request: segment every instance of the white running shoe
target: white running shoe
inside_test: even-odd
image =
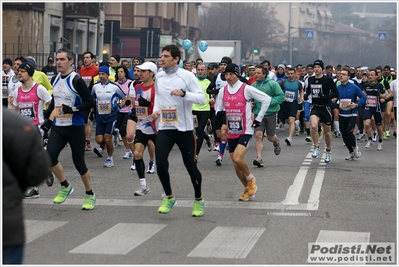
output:
[[[368,140],[365,146],[365,148],[370,148],[372,144],[372,141],[370,140]]]
[[[109,168],[114,166],[113,159],[109,158],[108,158],[104,164],[104,165],[102,166],[107,167]]]
[[[134,195],[137,196],[142,196],[148,194],[150,191],[148,186],[144,187],[140,185],[139,189],[134,192]]]
[[[383,142],[378,142],[377,146],[377,150],[380,150],[378,151],[382,150],[383,146]]]
[[[128,159],[133,158],[133,154],[131,150],[127,150],[129,151],[126,151],[124,157],[123,155],[123,159]]]
[[[289,147],[290,146],[292,145],[292,138],[291,137],[287,137],[286,139],[285,137],[285,141]]]
[[[103,157],[103,149],[101,147],[97,147],[93,149],[93,152],[99,157]]]
[[[154,161],[151,161],[150,159],[147,171],[147,173],[152,174],[154,174],[155,170],[155,165]]]
[[[354,150],[356,158],[359,158],[361,156],[361,152],[358,146],[356,146],[356,148]]]
[[[133,171],[136,170],[135,162],[133,160],[133,162],[130,169]]]
[[[316,149],[315,147],[312,155],[313,158],[318,158],[319,154],[319,148],[317,147]]]
[[[356,154],[357,153],[353,152],[348,154],[350,155],[346,157],[345,160],[354,160],[356,158]]]

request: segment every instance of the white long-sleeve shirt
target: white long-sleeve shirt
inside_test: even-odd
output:
[[[258,89],[250,85],[246,84],[244,90],[244,96],[247,101],[246,104],[246,111],[247,115],[250,115],[252,110],[252,99],[255,99],[261,102],[262,104],[261,108],[255,120],[261,122],[266,112],[270,105],[271,97],[266,94]],[[215,104],[214,109],[215,107],[215,113],[225,110],[224,101],[223,103],[224,93],[224,88],[219,90],[218,97]],[[237,93],[243,83],[238,80],[235,84],[231,85],[227,84],[227,89],[230,94],[234,94]],[[246,118],[246,123],[250,126],[252,123],[250,116]],[[249,134],[253,134],[253,127],[246,127],[251,132],[246,132]]]
[[[157,126],[158,130],[169,130],[171,129],[181,131],[189,131],[194,129],[192,110],[192,104],[194,103],[204,105],[206,102],[206,97],[198,82],[196,77],[192,73],[180,68],[175,73],[167,74],[166,72],[162,71],[156,74],[155,83],[155,93],[153,114],[158,111],[162,114],[157,120]],[[173,96],[169,93],[175,89],[183,90],[187,93],[184,97],[178,96]]]

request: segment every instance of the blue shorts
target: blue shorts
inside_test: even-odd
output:
[[[233,153],[235,149],[239,144],[244,146],[248,148],[250,143],[250,141],[252,137],[253,136],[249,134],[245,134],[236,139],[228,139],[229,151],[229,153]]]
[[[96,122],[96,136],[99,135],[109,134],[112,135],[114,130],[116,121],[112,121],[112,122],[103,123],[99,122]]]
[[[363,118],[363,120],[367,120],[372,118],[373,114],[374,116],[375,124],[378,126],[382,124],[382,115],[381,111],[379,111],[375,108],[368,108],[366,107],[364,111]]]

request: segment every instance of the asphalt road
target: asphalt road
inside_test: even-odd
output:
[[[308,264],[308,242],[397,242],[397,143],[394,137],[384,141],[383,151],[377,151],[375,143],[369,150],[364,149],[365,141],[358,141],[362,156],[354,161],[345,161],[348,152],[340,138],[333,138],[331,164],[324,163],[322,155],[316,160],[311,157],[312,146],[304,140],[304,135],[293,138],[293,145],[289,148],[284,141],[287,133],[277,131],[282,147],[280,156],[274,156],[272,144],[265,139],[264,168],[258,168],[252,165],[255,154],[253,138],[246,156],[251,171],[257,179],[258,191],[255,198],[248,202],[239,202],[238,197],[242,194],[243,188],[236,175],[227,151],[221,168],[214,164],[218,152],[207,152],[205,143],[200,154],[198,165],[203,177],[202,189],[206,204],[204,216],[199,218],[191,217],[194,193],[188,174],[184,167],[179,150],[175,145],[169,157],[172,188],[178,202],[169,214],[160,214],[156,211],[161,203],[161,185],[156,174],[146,174],[151,193],[140,198],[133,195],[139,184],[136,172],[130,170],[131,160],[123,160],[124,147],[116,147],[114,156],[115,168],[103,168],[106,157],[100,159],[91,151],[86,152],[86,162],[91,173],[92,185],[97,197],[96,208],[91,211],[80,210],[84,197],[84,188],[79,176],[72,163],[69,146],[65,148],[60,156],[68,180],[76,189],[64,204],[59,205],[51,203],[60,187],[56,182],[51,188],[44,184],[40,186],[40,198],[24,200],[27,241],[24,260],[25,264],[178,264],[233,264],[237,265]],[[145,151],[145,163],[148,164],[148,155]],[[322,139],[321,148],[325,144]]]

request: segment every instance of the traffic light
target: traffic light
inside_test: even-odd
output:
[[[258,54],[259,52],[259,50],[258,49],[254,49],[253,52],[254,54]]]

